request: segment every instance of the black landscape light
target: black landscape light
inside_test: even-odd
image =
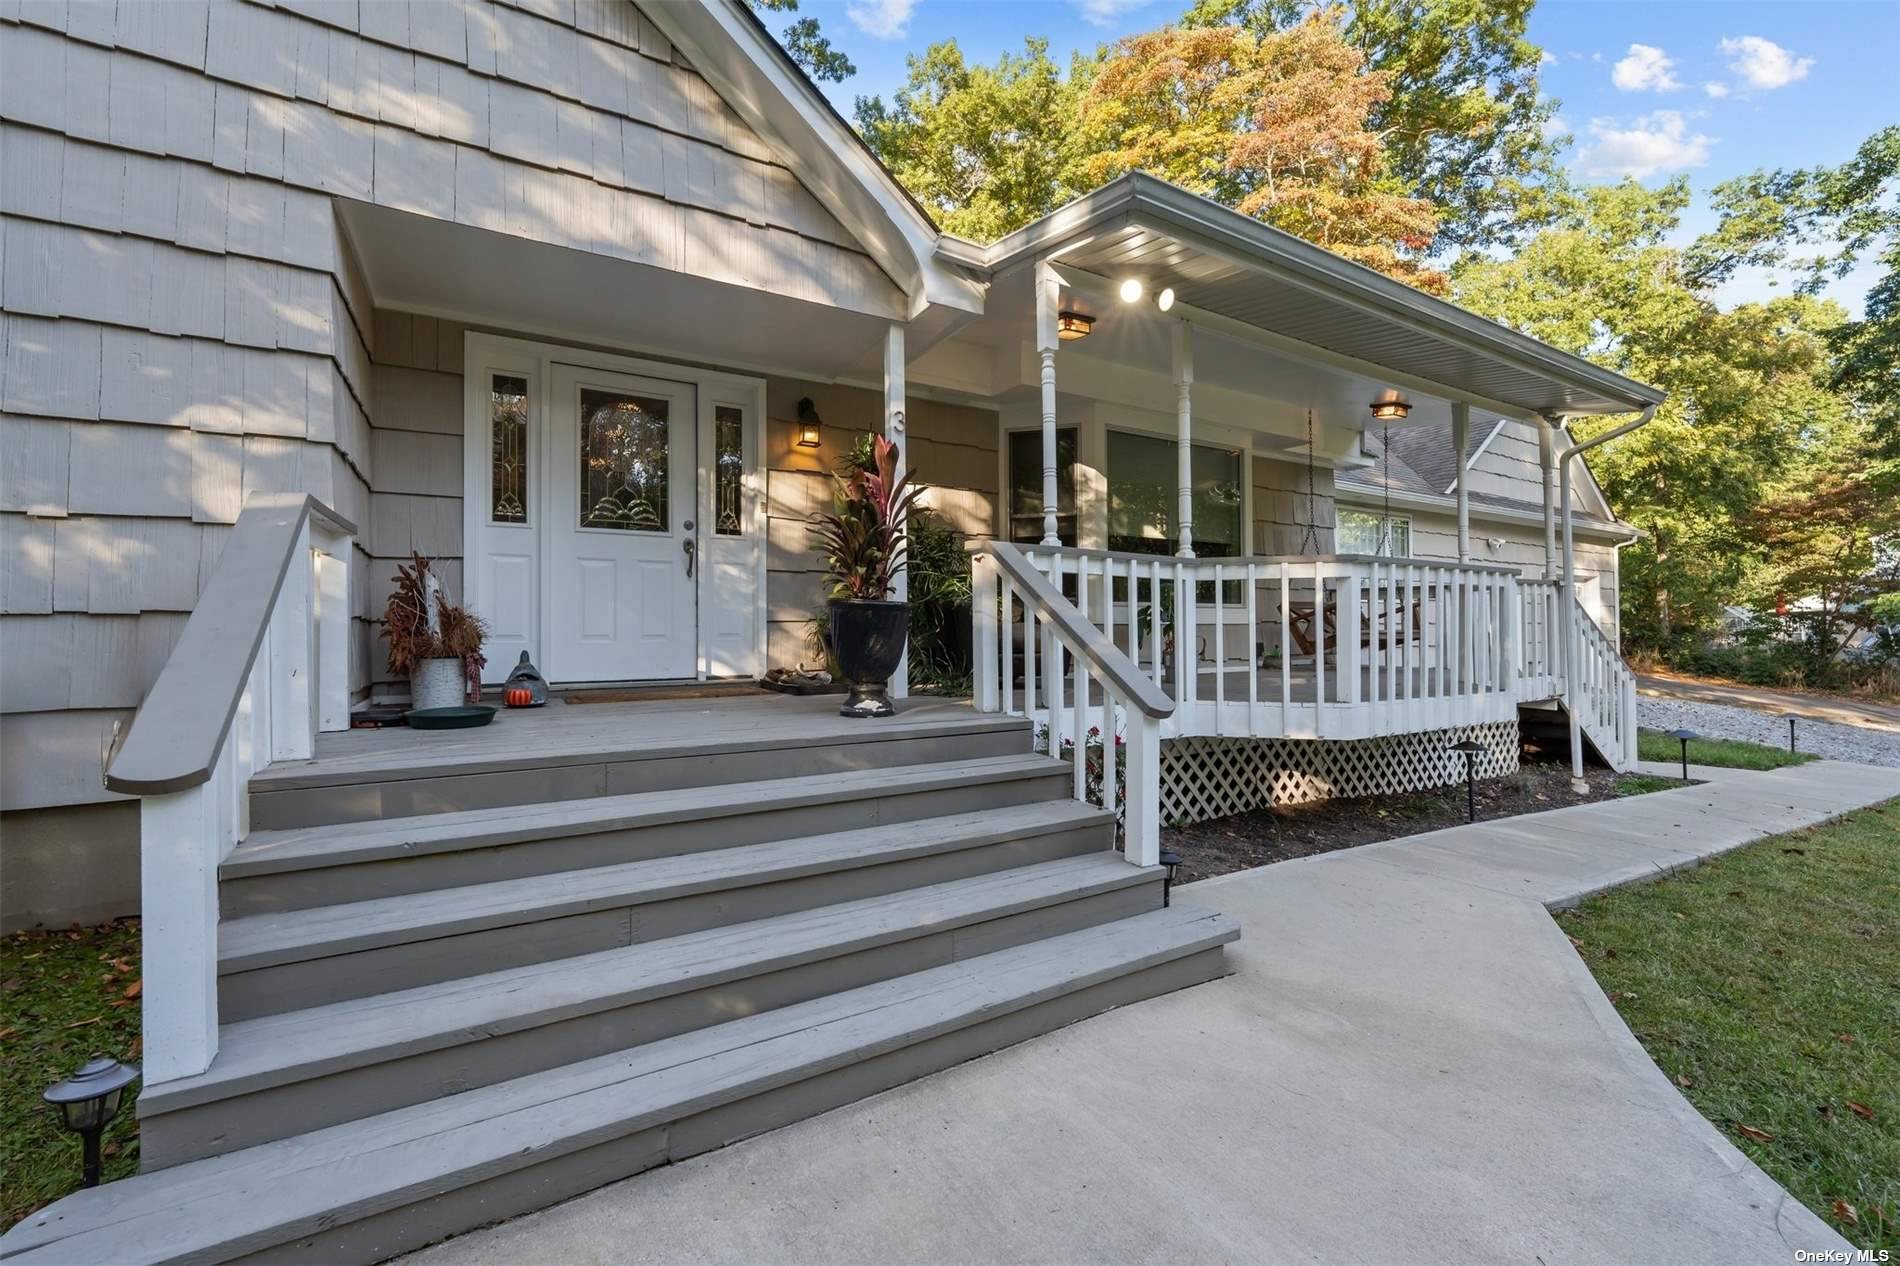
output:
[[[1467,808],[1468,822],[1475,822],[1475,760],[1477,755],[1489,752],[1487,746],[1473,739],[1467,738],[1451,746],[1449,750],[1463,755],[1467,788]]]
[[[1177,852],[1165,849],[1160,852],[1158,860],[1159,864],[1167,868],[1164,878],[1164,908],[1171,904],[1171,889],[1176,880],[1177,873],[1183,859]]]
[[[1678,740],[1681,746],[1682,781],[1688,782],[1689,778],[1687,752],[1687,743],[1691,740],[1702,737],[1697,733],[1687,729],[1678,729],[1668,732],[1667,736]]]
[[[1788,723],[1789,739],[1789,754],[1796,754],[1796,723],[1798,714],[1790,712],[1784,715]]]
[[[83,1143],[83,1187],[93,1187],[99,1185],[101,1170],[100,1142],[103,1131],[120,1110],[125,1090],[140,1078],[140,1068],[134,1064],[122,1064],[108,1057],[96,1056],[85,1064],[77,1073],[43,1092],[43,1099],[58,1110],[64,1127],[81,1136]]]

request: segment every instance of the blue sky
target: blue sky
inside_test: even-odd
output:
[[[1873,131],[1900,118],[1900,4],[1893,0],[1641,0],[1542,0],[1532,14],[1529,36],[1547,51],[1544,91],[1563,102],[1559,117],[1576,140],[1566,155],[1574,173],[1583,179],[1614,180],[1627,173],[1652,184],[1685,173],[1698,190],[1753,169],[1840,162]],[[1170,21],[1184,9],[1185,0],[803,0],[800,13],[817,17],[826,33],[858,65],[858,76],[826,90],[848,117],[856,95],[889,94],[904,83],[906,54],[954,37],[971,59],[988,61],[1032,35],[1047,36],[1057,57]],[[1856,310],[1873,273],[1864,269],[1829,292]],[[1744,277],[1727,289],[1725,299],[1757,298],[1773,293],[1765,277]],[[1699,201],[1684,230],[1696,232],[1711,222]]]

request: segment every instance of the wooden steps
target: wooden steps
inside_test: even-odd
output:
[[[1112,1007],[1221,974],[1220,948],[1238,932],[1223,916],[1180,906],[1000,950],[323,1130],[173,1167],[77,1194],[25,1220],[3,1239],[7,1255],[24,1266],[81,1261],[124,1263],[219,1262],[253,1255],[326,1261],[376,1261],[463,1229],[553,1203],[622,1175],[690,1156],[862,1097]]]
[[[219,1262],[248,1257],[363,1263],[819,1112],[1107,1008],[1219,976],[1232,924],[1189,908],[1163,909],[1162,873],[1125,862],[1110,812],[1072,800],[1073,767],[1030,751],[1028,724],[936,702],[885,728],[804,709],[660,709],[660,730],[612,725],[613,713],[517,719],[516,739],[484,730],[436,747],[414,735],[342,735],[313,761],[265,771],[250,787],[255,828],[220,868],[219,1051],[205,1073],[146,1086],[140,1100],[142,1175],[60,1201],[0,1237],[8,1261]]]

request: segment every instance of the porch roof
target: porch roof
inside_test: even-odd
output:
[[[1592,414],[1631,412],[1662,402],[1666,393],[1557,349],[1152,176],[1131,172],[985,248],[946,236],[937,249],[946,260],[994,279],[1042,260],[1107,281],[1129,276],[1141,278],[1151,293],[1166,285],[1177,291],[1177,312],[1219,325],[1248,327],[1362,364],[1379,366],[1447,398],[1461,398],[1503,414],[1527,418],[1541,412]]]

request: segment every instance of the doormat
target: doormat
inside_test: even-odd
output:
[[[561,694],[563,702],[569,704],[619,703],[714,698],[758,693],[760,688],[755,681],[697,683],[677,685],[577,691]]]

